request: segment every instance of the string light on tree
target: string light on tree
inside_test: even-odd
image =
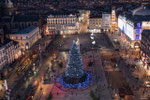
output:
[[[76,78],[81,78],[83,75],[84,74],[83,65],[80,53],[77,46],[76,41],[73,41],[73,43],[72,47],[69,52],[69,57],[67,66],[65,74],[67,77]]]
[[[69,52],[68,62],[66,70],[60,77],[60,81],[59,79],[60,82],[64,87],[76,89],[76,88],[80,88],[88,86],[89,83],[90,85],[91,79],[91,75],[87,72],[84,71],[82,60],[79,49],[78,48],[76,40],[75,42],[74,40],[71,48]]]

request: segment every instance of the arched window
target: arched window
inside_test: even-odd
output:
[[[25,49],[28,50],[29,48],[29,43],[27,42],[25,46]]]

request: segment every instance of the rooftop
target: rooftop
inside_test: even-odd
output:
[[[4,42],[3,44],[0,40],[0,47],[1,47],[7,44],[12,41],[12,40],[8,38],[4,38]]]
[[[27,34],[36,29],[38,27],[32,26],[25,28],[14,34]]]
[[[48,18],[66,18],[67,17],[72,18],[76,16],[71,14],[69,15],[49,15]]]
[[[143,16],[137,15],[131,16],[133,15],[129,14],[125,13],[127,14],[120,14],[120,16],[125,17],[126,17],[126,19],[131,21],[134,22],[146,21],[150,21],[150,15]]]
[[[102,13],[104,12],[100,11],[93,11],[93,9],[90,13],[90,16],[88,17],[93,18],[102,18]]]
[[[18,15],[14,16],[14,22],[25,22],[30,21],[28,22],[37,21],[39,20],[39,15]]]
[[[90,18],[102,18],[102,15],[90,15]]]
[[[32,22],[39,21],[39,15],[15,15],[13,21],[14,22]],[[11,19],[13,18],[9,17],[4,17],[0,18],[0,23],[7,22],[11,22]]]
[[[68,16],[72,17],[69,15],[73,15],[72,16],[76,15],[77,11],[68,11],[65,10],[61,11],[50,11],[49,14],[51,16],[47,16],[50,17],[55,16],[56,17]],[[62,15],[63,16],[61,16],[61,15]]]
[[[142,7],[137,8],[133,11],[133,15],[138,15],[143,16],[150,15],[150,9],[149,8],[145,6],[140,6]]]
[[[145,21],[150,21],[150,15],[145,16],[141,16],[138,15],[134,16],[128,16],[127,18],[132,21],[134,22]]]

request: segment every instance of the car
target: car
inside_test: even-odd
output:
[[[29,84],[28,89],[27,87],[27,92],[26,97],[33,96],[34,96],[34,95],[36,91],[39,86],[39,82],[37,81],[36,80],[34,84]]]

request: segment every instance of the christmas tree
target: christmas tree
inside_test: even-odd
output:
[[[74,78],[72,79],[77,79],[78,77],[78,79],[83,77],[84,75],[83,65],[80,53],[80,51],[79,51],[77,46],[76,41],[73,41],[72,47],[71,48],[69,52],[69,57],[67,67],[65,73],[65,77]]]
[[[59,80],[61,84],[65,87],[75,89],[84,87],[88,86],[89,83],[90,85],[91,80],[91,76],[88,72],[84,71],[83,67],[82,58],[81,60],[80,50],[79,52],[78,47],[76,41],[73,41],[72,47],[71,48],[69,52],[68,65],[67,63],[66,71],[60,76],[60,80]]]

